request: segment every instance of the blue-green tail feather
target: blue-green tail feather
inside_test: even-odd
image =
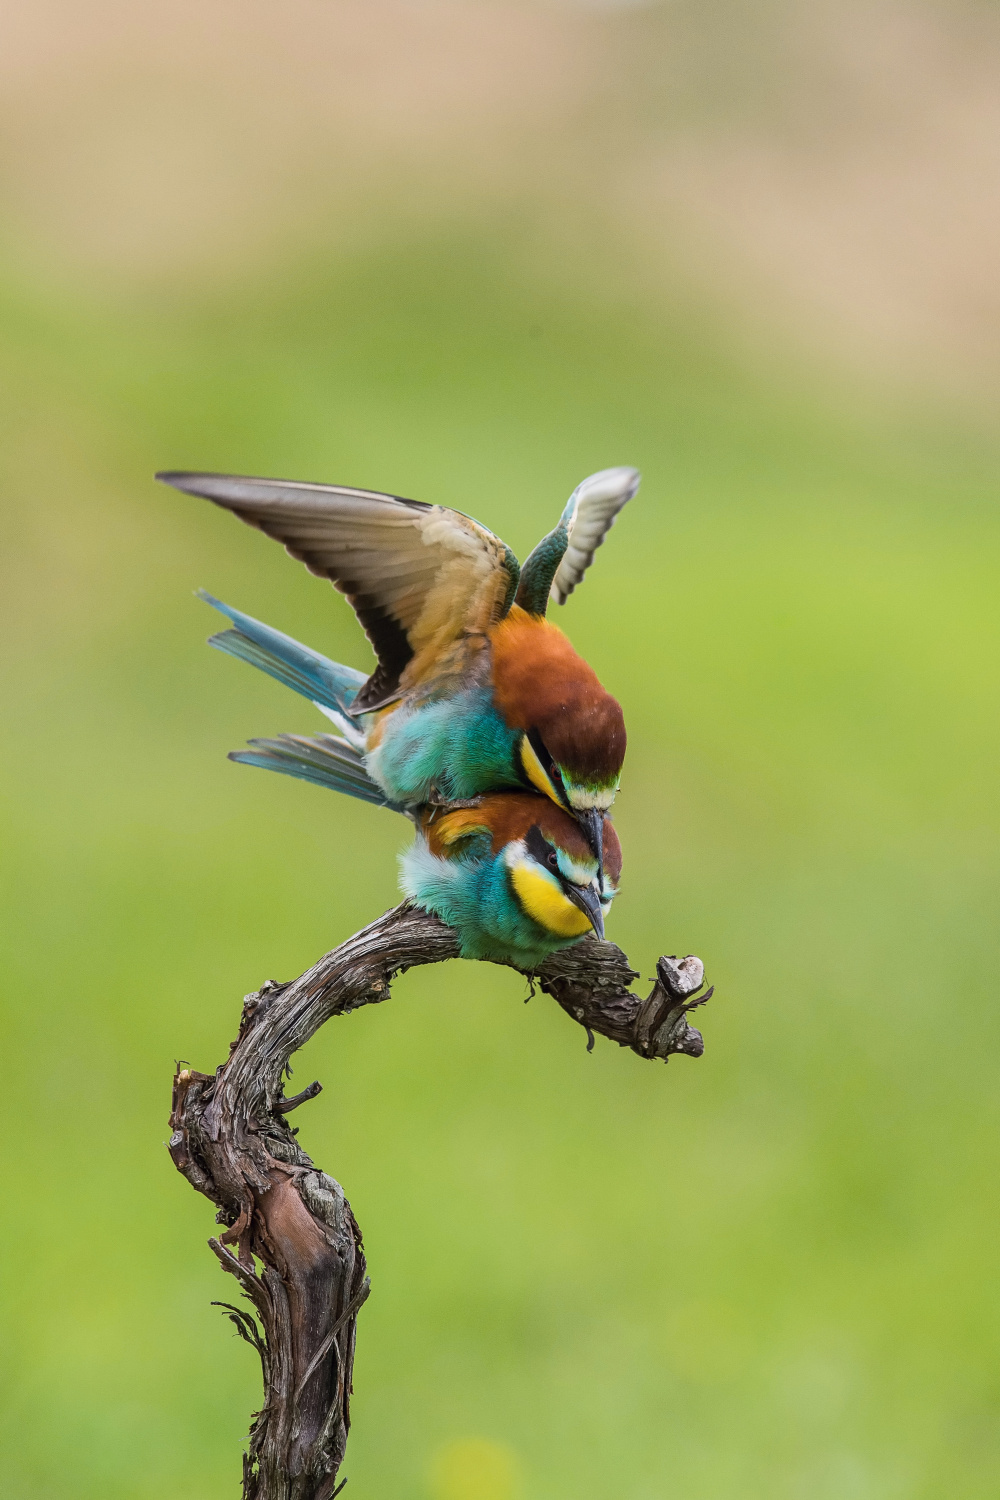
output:
[[[274,771],[308,781],[376,805],[399,811],[404,810],[387,799],[382,791],[367,773],[360,755],[348,742],[332,735],[309,737],[282,735],[274,739],[255,739],[248,742],[251,749],[230,752],[229,758],[236,762]]]
[[[361,739],[358,725],[346,713],[366,678],[365,674],[330,660],[282,633],[223,603],[204,591],[199,591],[199,597],[229,618],[235,628],[212,636],[209,645],[257,668],[311,701],[335,720],[354,742]]]

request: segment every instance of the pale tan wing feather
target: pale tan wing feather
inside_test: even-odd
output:
[[[581,581],[621,510],[639,489],[640,475],[635,468],[619,467],[601,471],[590,476],[579,484],[568,502],[563,518],[568,530],[567,545],[552,582],[551,597],[557,604],[563,604]]]
[[[509,606],[517,581],[517,561],[501,541],[474,520],[457,511],[376,492],[337,486],[199,473],[168,472],[156,477],[176,488],[208,499],[274,538],[316,575],[327,578],[349,599],[375,650],[380,665],[355,700],[354,712],[368,711],[396,699],[409,687],[434,677],[435,672],[461,670],[461,660]]]

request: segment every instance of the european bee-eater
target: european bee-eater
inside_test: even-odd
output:
[[[617,793],[626,744],[623,712],[559,629],[545,618],[548,599],[563,603],[581,580],[619,512],[638,489],[639,473],[628,467],[593,474],[575,489],[556,527],[533,549],[522,570],[510,548],[474,519],[445,507],[348,487],[173,471],[156,477],[181,490],[209,499],[284,544],[289,553],[349,597],[379,661],[370,677],[332,662],[273,629],[204,594],[236,627],[212,637],[211,644],[262,669],[313,701],[341,729],[347,780],[361,762],[391,805],[407,808],[458,801],[507,787],[531,787],[574,815],[584,829],[600,865],[605,812]],[[305,776],[299,762],[271,766]]]
[[[622,860],[619,842],[611,820],[603,817],[603,867],[578,822],[546,798],[525,791],[483,795],[475,806],[451,809],[423,808],[417,818],[417,841],[401,858],[401,885],[408,898],[445,920],[457,933],[464,958],[513,960],[521,968],[532,968],[552,952],[575,942],[592,930],[603,939],[604,919],[617,892]]]

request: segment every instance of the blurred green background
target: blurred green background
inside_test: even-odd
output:
[[[374,1293],[361,1315],[348,1474],[352,1500],[984,1500],[1000,1490],[997,1256],[997,443],[1000,17],[986,4],[622,4],[204,0],[162,5],[44,0],[7,11],[0,69],[0,272],[4,1149],[0,1494],[13,1500],[210,1500],[237,1495],[241,1446],[260,1387],[254,1357],[208,1303],[231,1294],[205,1244],[214,1223],[163,1150],[174,1058],[208,1071],[225,1056],[244,992],[292,975],[393,903],[403,821],[302,784],[228,765],[224,753],[250,736],[323,727],[308,705],[201,644],[218,622],[191,594],[198,586],[361,668],[368,649],[344,602],[264,539],[208,506],[151,484],[159,466],[230,469],[373,486],[470,510],[524,555],[588,471],[637,463],[644,486],[559,620],[625,706],[631,745],[618,816],[627,879],[608,931],[648,976],[659,952],[700,953],[719,992],[704,1016],[706,1057],[655,1068],[583,1034],[510,973],[458,963],[400,979],[389,1004],[331,1025],[296,1062],[296,1083],[325,1083],[299,1121],[306,1149],[344,1184],[365,1233]]]

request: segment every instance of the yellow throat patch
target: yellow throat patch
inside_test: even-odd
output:
[[[581,936],[591,929],[591,923],[585,913],[566,897],[556,881],[530,863],[516,863],[511,870],[511,881],[517,897],[526,913],[548,931],[562,937]]]
[[[563,802],[533,747],[524,735],[520,745],[520,754],[523,767],[531,783],[541,792],[561,807]]]

